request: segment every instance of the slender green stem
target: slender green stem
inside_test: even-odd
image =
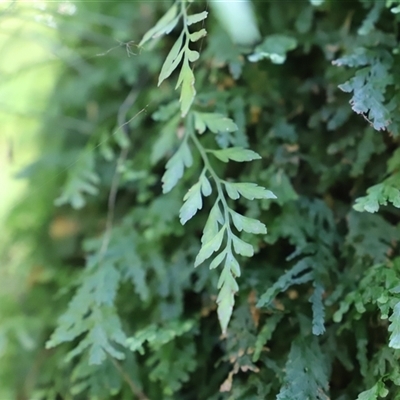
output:
[[[110,356],[109,358],[112,363],[118,371],[129,386],[131,391],[135,397],[136,396],[139,400],[149,400],[149,399],[132,380],[125,370],[122,367],[115,359]]]
[[[202,159],[204,163],[205,167],[209,172],[213,179],[216,185],[218,194],[218,198],[221,202],[224,210],[224,216],[227,229],[228,237],[227,246],[230,250],[232,238],[232,232],[230,226],[229,206],[228,206],[224,192],[221,184],[221,180],[216,173],[212,166],[208,157],[206,149],[202,146],[195,133],[191,129],[190,136],[199,152]]]
[[[189,48],[190,40],[190,33],[188,28],[187,19],[187,12],[186,8],[185,3],[184,1],[181,1],[181,14],[183,18],[183,28],[185,35],[185,61],[187,61],[186,50],[190,49]]]

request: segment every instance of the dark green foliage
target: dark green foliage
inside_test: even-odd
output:
[[[277,397],[280,400],[297,400],[308,398],[314,398],[319,400],[328,399],[327,393],[329,386],[329,371],[326,358],[314,338],[309,340],[299,339],[291,344],[291,348],[285,368],[286,372],[283,385]],[[316,365],[320,368],[309,368]]]
[[[0,337],[5,341],[0,378],[22,399],[214,399],[345,400],[400,399],[400,232],[398,222],[400,203],[400,110],[399,1],[367,0],[307,0],[290,2],[254,1],[254,14],[246,1],[242,13],[254,25],[248,32],[232,29],[233,10],[223,12],[224,2],[209,8],[204,2],[79,2],[75,15],[62,15],[49,6],[67,62],[62,65],[39,136],[41,152],[38,161],[20,174],[31,183],[27,198],[17,206],[7,222],[9,237],[2,246],[2,264],[23,276],[20,292],[9,294],[1,300]]]

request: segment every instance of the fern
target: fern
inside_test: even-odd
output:
[[[235,295],[239,289],[236,279],[241,274],[239,262],[235,256],[251,257],[255,253],[252,245],[244,241],[232,231],[234,226],[237,231],[258,234],[267,234],[266,226],[258,220],[246,217],[234,211],[228,204],[228,199],[236,200],[242,197],[250,200],[257,199],[276,199],[275,195],[270,191],[253,183],[237,183],[225,181],[218,176],[211,163],[209,153],[222,162],[234,161],[243,162],[261,159],[259,155],[253,151],[238,147],[216,150],[204,148],[195,133],[203,134],[207,129],[214,133],[223,132],[235,132],[238,128],[232,120],[218,113],[193,112],[188,114],[196,93],[194,86],[194,76],[189,64],[199,59],[199,53],[190,49],[189,45],[203,37],[207,33],[204,29],[190,34],[188,27],[195,23],[202,21],[207,17],[207,11],[188,16],[185,0],[175,4],[153,28],[145,34],[140,44],[141,46],[150,39],[171,31],[176,25],[179,18],[183,19],[183,30],[167,56],[160,73],[158,84],[160,84],[173,73],[182,60],[182,65],[176,88],[182,85],[180,100],[182,117],[186,117],[185,134],[179,148],[166,164],[166,171],[162,178],[164,194],[169,192],[183,176],[185,167],[190,167],[193,162],[191,150],[188,144],[189,138],[198,151],[203,162],[204,167],[197,182],[189,189],[183,199],[184,203],[180,209],[179,217],[182,225],[186,224],[203,206],[203,198],[211,195],[213,190],[208,175],[214,182],[217,198],[211,210],[201,238],[202,245],[194,263],[195,267],[201,264],[224,247],[209,265],[211,270],[223,263],[223,269],[218,284],[219,293],[217,298],[218,316],[223,333],[226,334],[229,321],[232,315]]]
[[[38,132],[37,161],[18,176],[31,179],[25,198],[4,221],[0,243],[0,398],[69,399],[238,399],[360,399],[397,398],[400,384],[399,193],[400,82],[397,25],[400,0],[356,0],[339,4],[328,1],[212,3],[181,0],[164,2],[80,2],[73,5],[49,3],[30,9],[17,4],[1,14],[11,33],[19,15],[24,22],[24,36],[12,35],[12,46],[0,40],[9,65],[4,71],[3,108],[19,110],[11,128],[5,118],[4,132],[25,131],[20,118],[23,106],[10,93],[25,93],[31,82],[15,79],[23,70],[16,64],[28,54],[41,57],[28,47],[32,38],[48,44],[69,67],[48,68],[32,85],[43,93],[43,77],[54,75],[54,92],[46,107],[46,118]],[[136,43],[156,15],[154,26]],[[53,25],[53,30],[40,29],[38,22]],[[27,23],[35,14],[36,24]]]
[[[89,194],[94,196],[98,194],[98,190],[97,186],[100,182],[100,178],[95,171],[95,162],[94,158],[95,154],[90,146],[88,149],[81,154],[76,163],[74,163],[73,167],[69,169],[67,181],[62,193],[55,201],[55,205],[59,206],[70,203],[74,209],[79,209],[85,206],[86,202],[84,195]]]
[[[142,46],[149,40],[171,32],[182,18],[183,30],[173,46],[163,64],[158,81],[158,86],[174,72],[181,63],[180,74],[175,89],[181,88],[180,100],[182,117],[186,116],[192,104],[196,94],[195,86],[195,78],[192,70],[189,65],[199,59],[199,52],[190,49],[190,44],[198,41],[206,35],[206,30],[202,29],[194,32],[189,32],[189,26],[202,21],[207,18],[208,12],[204,11],[198,14],[188,15],[187,8],[189,1],[185,0],[175,3],[161,19],[157,22],[155,26],[146,33],[138,46]]]
[[[117,259],[107,256],[100,264],[95,254],[89,261],[87,270],[74,297],[69,304],[68,309],[60,318],[57,328],[47,343],[47,348],[51,348],[65,342],[71,342],[85,334],[85,339],[81,339],[79,345],[69,352],[65,359],[69,360],[81,354],[84,350],[89,349],[89,364],[101,364],[106,358],[107,354],[118,359],[124,359],[124,354],[116,348],[115,343],[124,347],[126,338],[122,330],[121,324],[116,312],[114,304],[116,293],[121,280],[121,274],[117,267]]]
[[[277,397],[277,400],[294,400],[299,399],[328,400],[327,392],[329,386],[328,382],[329,372],[324,356],[315,340],[307,339],[303,340],[300,339],[292,344],[291,348],[286,366],[286,375],[284,384],[280,392]],[[319,369],[312,368],[317,362],[320,367]]]

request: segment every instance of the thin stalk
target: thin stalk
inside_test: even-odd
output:
[[[214,181],[218,192],[218,197],[217,201],[221,201],[224,211],[225,222],[227,229],[228,237],[227,246],[229,249],[231,248],[232,234],[229,221],[230,221],[229,211],[229,207],[227,203],[225,195],[222,187],[221,180],[216,173],[211,164],[206,151],[198,139],[195,133],[191,129],[190,136],[196,147],[197,148],[204,163],[205,169],[207,169]]]

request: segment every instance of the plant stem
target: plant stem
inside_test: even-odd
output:
[[[110,359],[113,364],[118,371],[129,386],[133,394],[140,400],[150,400],[135,384],[126,372],[121,366],[114,358],[110,357]]]
[[[228,237],[227,246],[230,250],[231,246],[232,236],[232,232],[230,226],[229,206],[228,206],[224,192],[221,184],[221,180],[216,173],[211,164],[206,151],[198,139],[194,131],[190,128],[190,136],[195,145],[198,150],[203,161],[206,169],[208,170],[212,177],[217,187],[218,197],[217,201],[220,200],[222,204],[224,210],[225,224],[227,228]]]

